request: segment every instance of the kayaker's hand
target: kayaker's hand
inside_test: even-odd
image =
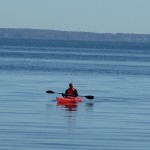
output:
[[[66,94],[62,93],[62,97],[66,96],[64,95]]]

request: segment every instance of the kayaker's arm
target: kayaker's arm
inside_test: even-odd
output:
[[[74,93],[75,97],[78,97],[78,93],[76,89],[75,88]]]

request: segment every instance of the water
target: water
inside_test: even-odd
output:
[[[46,45],[39,46],[38,44],[20,44],[15,41],[11,43],[0,44],[0,82],[1,86],[0,91],[0,149],[5,150],[53,150],[111,150],[149,150],[150,144],[150,55],[150,49],[143,47],[133,49],[124,47],[119,48],[115,47],[109,48],[105,48],[100,46],[96,48],[90,47],[80,48],[80,45],[72,47],[64,46],[61,47]],[[52,90],[58,92],[64,92],[70,82],[73,82],[81,95],[94,95],[95,99],[91,101],[87,99],[71,108],[67,106],[61,106],[57,105],[55,98],[59,94],[46,94],[45,90]]]

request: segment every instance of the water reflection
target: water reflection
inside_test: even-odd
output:
[[[77,111],[77,104],[75,103],[67,103],[65,104],[57,103],[57,107],[58,106],[65,108],[65,110],[70,111]]]
[[[63,108],[65,108],[65,110],[70,111],[77,111],[78,105],[78,103],[63,103],[65,104],[61,103],[57,103],[57,106],[59,106]],[[88,102],[90,103],[84,103],[85,107],[87,111],[92,111],[93,109],[94,103],[92,102]]]
[[[89,108],[93,107],[94,105],[94,103],[86,103],[86,107]]]
[[[88,102],[90,103],[86,103],[85,107],[87,112],[93,112],[94,104],[93,102]]]

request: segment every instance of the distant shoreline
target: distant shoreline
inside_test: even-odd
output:
[[[115,42],[131,42],[146,43],[150,43],[150,34],[139,34],[121,33],[100,33],[84,32],[66,31],[53,30],[39,29],[33,29],[7,28],[0,28],[0,38],[5,38],[24,39],[42,39],[55,40],[80,41],[96,41]]]

